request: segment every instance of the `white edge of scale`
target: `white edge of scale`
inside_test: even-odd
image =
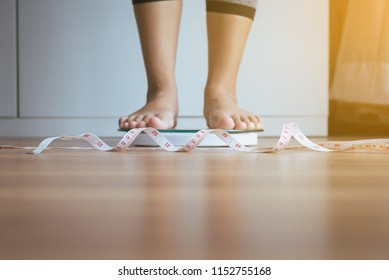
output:
[[[191,139],[195,133],[175,133],[168,132],[161,134],[168,139],[174,146],[183,146],[187,144]],[[246,146],[257,146],[258,142],[258,134],[254,132],[248,133],[242,133],[232,134],[231,136],[235,138],[237,141]],[[227,145],[220,140],[216,135],[210,134],[202,141],[199,147],[226,147]],[[146,134],[141,133],[135,140],[131,146],[137,146],[156,147],[158,146],[152,138]]]

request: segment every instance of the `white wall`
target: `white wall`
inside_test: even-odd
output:
[[[10,136],[72,134],[88,130],[104,136],[116,135],[117,116],[132,112],[144,104],[146,83],[140,47],[130,0],[107,1],[103,0],[19,0],[20,46],[20,120],[0,120],[2,127],[0,134]],[[241,69],[238,87],[239,103],[245,108],[265,117],[265,135],[278,135],[282,122],[296,120],[308,134],[323,135],[327,134],[328,96],[328,0],[260,0],[257,14],[249,40]],[[202,116],[202,92],[205,84],[207,68],[205,12],[205,2],[197,0],[185,0],[178,54],[177,76],[180,92],[180,127],[200,128],[205,126]]]
[[[0,117],[16,117],[17,113],[16,73],[16,17],[15,4],[14,0],[1,0],[0,3]]]
[[[244,60],[240,74],[239,87],[241,104],[251,110],[256,111],[268,117],[287,116],[293,117],[302,116],[326,116],[328,112],[328,60],[328,0],[259,0],[258,12],[247,47]]]

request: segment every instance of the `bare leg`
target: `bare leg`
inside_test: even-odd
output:
[[[162,129],[172,128],[176,126],[178,110],[177,89],[175,75],[176,53],[182,5],[180,0],[174,1],[160,1],[134,5],[135,14],[138,27],[148,82],[147,101],[144,107],[128,116],[121,117],[119,121],[120,128],[151,127]]]
[[[231,14],[212,12],[207,12],[207,19],[209,58],[209,68],[208,79],[205,90],[204,101],[204,115],[210,128],[235,129],[257,129],[262,127],[262,122],[261,118],[238,107],[236,97],[236,83],[240,64],[246,42],[252,23],[251,18]]]

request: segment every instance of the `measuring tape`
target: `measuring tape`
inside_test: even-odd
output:
[[[32,154],[39,154],[46,149],[54,140],[82,140],[86,141],[90,144],[97,150],[102,151],[123,151],[128,149],[141,132],[145,133],[153,139],[158,146],[167,151],[172,152],[188,152],[196,148],[208,135],[213,134],[217,136],[224,143],[233,150],[241,152],[260,153],[273,153],[281,151],[285,149],[297,149],[302,147],[287,147],[292,139],[296,139],[302,146],[316,151],[325,152],[366,152],[389,153],[389,139],[376,139],[353,141],[327,141],[318,143],[314,143],[306,137],[296,123],[292,122],[283,125],[283,129],[280,137],[275,147],[267,148],[247,147],[239,142],[229,133],[221,129],[207,129],[201,130],[194,134],[190,141],[185,146],[176,147],[157,130],[153,128],[139,128],[131,129],[119,142],[116,146],[112,147],[108,145],[96,135],[89,133],[82,134],[78,136],[67,136],[51,137],[44,140],[40,143],[38,147],[30,148],[24,147],[24,149],[33,149]],[[23,148],[12,146],[0,146],[2,148]],[[78,149],[74,147],[70,149]]]

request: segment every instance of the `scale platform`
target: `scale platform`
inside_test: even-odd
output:
[[[202,129],[170,129],[164,130],[157,130],[170,141],[173,145],[178,146],[183,146],[187,144],[191,139],[195,133]],[[263,129],[259,129],[257,130],[225,130],[229,133],[238,141],[243,144],[247,146],[256,146],[258,143],[258,133],[263,131]],[[204,139],[199,146],[202,147],[225,147],[226,145],[215,135],[211,134]],[[132,145],[135,146],[143,146],[154,147],[158,146],[147,134],[141,133],[136,139]],[[128,132],[130,129],[117,129],[123,132]]]

